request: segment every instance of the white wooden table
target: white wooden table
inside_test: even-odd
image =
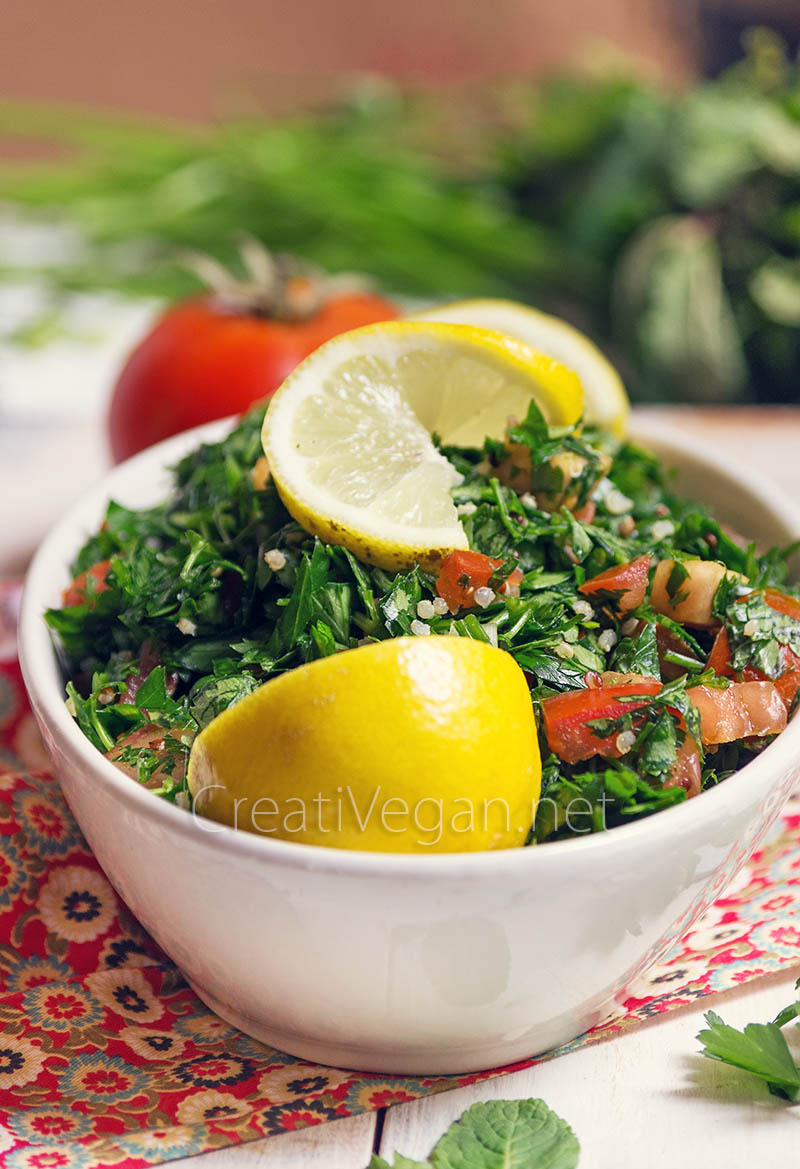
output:
[[[715,1005],[733,1025],[770,1019],[789,1000],[797,969],[677,1012],[627,1035],[510,1076],[392,1108],[203,1156],[201,1169],[264,1165],[274,1169],[364,1169],[374,1148],[392,1162],[395,1150],[412,1157],[424,1157],[450,1122],[475,1100],[539,1096],[571,1123],[582,1144],[581,1169],[729,1169],[737,1165],[781,1169],[800,1163],[800,1108],[787,1108],[739,1073],[696,1056],[702,1009]],[[65,343],[43,352],[21,355],[0,344],[0,575],[20,571],[47,526],[107,466],[101,400],[124,345],[140,328],[146,309],[116,319],[105,343],[94,347]],[[727,450],[741,461],[744,475],[751,465],[781,481],[788,490],[800,494],[800,411],[657,411],[672,423]],[[0,327],[17,302],[0,294]]]

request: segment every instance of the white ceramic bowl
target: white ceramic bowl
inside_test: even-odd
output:
[[[69,580],[68,565],[84,538],[97,527],[109,496],[135,507],[162,499],[169,480],[163,469],[203,439],[217,438],[226,427],[216,424],[167,441],[120,466],[71,510],[43,542],[28,575],[21,622],[22,666],[36,715],[67,799],[93,851],[119,893],[212,1009],[250,1035],[301,1057],[350,1068],[417,1074],[463,1072],[512,1062],[565,1042],[600,1020],[615,996],[664,951],[719,894],[763,837],[800,774],[800,718],[741,772],[694,800],[608,833],[503,852],[423,856],[346,852],[264,838],[201,821],[145,791],[101,756],[83,736],[65,709],[62,679],[42,613]],[[714,506],[720,518],[768,543],[786,543],[800,534],[800,512],[777,489],[699,448],[682,434],[638,423],[636,434],[679,471],[679,487]]]

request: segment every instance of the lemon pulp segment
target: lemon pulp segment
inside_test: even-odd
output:
[[[579,378],[557,362],[518,341],[482,328],[438,323],[390,322],[358,329],[326,343],[299,366],[272,399],[264,421],[263,445],[275,483],[288,510],[304,528],[330,543],[343,544],[363,559],[394,571],[418,562],[433,569],[447,551],[468,546],[449,491],[457,481],[457,473],[436,447],[433,434],[446,444],[481,446],[486,434],[501,438],[510,417],[523,417],[533,397],[552,426],[577,422],[583,406]]]
[[[580,378],[584,395],[584,416],[586,421],[608,430],[618,437],[625,437],[630,410],[629,400],[619,374],[598,347],[584,334],[568,322],[523,304],[507,300],[486,298],[453,302],[437,306],[414,315],[412,319],[470,324],[502,332],[546,353],[574,371]]]

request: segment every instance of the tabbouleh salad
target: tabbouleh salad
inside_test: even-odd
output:
[[[549,430],[534,404],[524,421],[509,428],[504,442],[487,440],[482,449],[441,448],[462,477],[453,494],[472,552],[450,552],[434,575],[416,568],[396,575],[361,562],[343,547],[322,544],[290,518],[272,482],[260,447],[264,407],[246,414],[223,441],[198,447],[174,467],[174,489],[162,505],[138,511],[110,502],[102,528],[79,551],[62,607],[46,613],[61,655],[70,707],[81,729],[96,747],[156,795],[188,807],[187,762],[192,740],[215,716],[282,671],[369,641],[404,635],[448,635],[485,640],[508,651],[526,674],[540,730],[543,768],[542,797],[530,840],[542,841],[614,827],[691,798],[739,769],[786,725],[800,687],[800,600],[786,582],[788,549],[759,550],[719,524],[702,506],[675,495],[656,458],[638,447],[585,427]]]

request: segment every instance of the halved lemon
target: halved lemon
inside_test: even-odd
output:
[[[629,401],[623,384],[616,370],[592,341],[568,322],[520,303],[501,299],[474,299],[448,303],[414,314],[412,319],[456,323],[481,327],[502,332],[554,358],[576,372],[581,381],[584,395],[584,419],[620,437],[624,437],[630,410]]]
[[[322,658],[276,677],[213,719],[193,742],[187,779],[199,814],[245,830],[308,844],[372,851],[457,852],[523,846],[532,823],[540,791],[541,769],[535,719],[524,673],[508,653],[468,638],[434,637],[392,639]]]
[[[516,340],[482,328],[430,322],[387,322],[355,330],[330,340],[301,363],[271,399],[261,435],[272,476],[287,509],[304,528],[329,543],[344,545],[363,560],[394,571],[418,562],[431,571],[448,551],[468,546],[449,491],[458,479],[454,468],[435,447],[434,432],[445,444],[480,445],[486,435],[501,438],[510,416],[523,418],[533,398],[550,425],[572,425],[582,416],[583,400],[579,377],[558,362]]]

